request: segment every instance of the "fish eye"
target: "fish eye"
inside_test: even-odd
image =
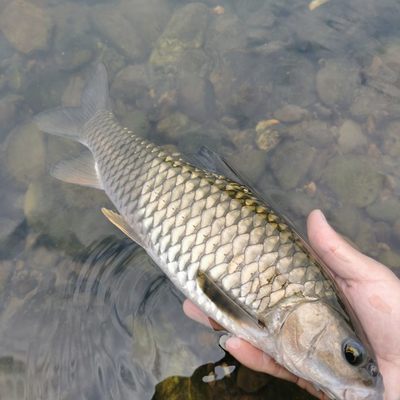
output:
[[[347,362],[353,366],[359,366],[363,364],[365,362],[366,358],[366,353],[365,349],[362,345],[362,344],[353,339],[349,339],[344,342],[342,348],[343,353],[345,358]]]

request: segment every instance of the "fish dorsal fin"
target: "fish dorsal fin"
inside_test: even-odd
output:
[[[237,303],[211,278],[205,272],[199,271],[197,277],[197,283],[204,293],[211,301],[217,305],[220,310],[226,314],[232,319],[238,322],[240,325],[256,329],[264,328],[264,324],[254,316],[252,315],[244,308]]]
[[[146,248],[145,244],[134,230],[128,224],[122,217],[121,215],[113,211],[106,208],[102,208],[101,210],[102,212],[109,221],[119,229],[127,236],[130,238],[142,247],[146,249]]]
[[[196,153],[189,156],[189,160],[191,160],[195,166],[226,177],[231,180],[239,183],[244,185],[244,180],[236,170],[221,156],[217,153],[205,146],[201,146],[199,150]]]
[[[62,161],[52,168],[51,175],[60,180],[71,183],[99,189],[103,189],[103,187],[96,170],[94,159],[90,151],[84,151],[78,158],[67,161]]]

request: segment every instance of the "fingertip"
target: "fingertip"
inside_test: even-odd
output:
[[[228,338],[225,343],[226,350],[229,352],[233,352],[241,348],[243,344],[243,340],[240,339],[234,336]]]
[[[186,299],[183,304],[183,310],[186,315],[190,318],[198,322],[207,326],[211,326],[209,319],[200,309],[189,300]]]

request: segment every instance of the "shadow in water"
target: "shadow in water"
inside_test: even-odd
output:
[[[92,245],[83,255],[71,260],[49,255],[49,250],[38,244],[24,254],[24,260],[6,264],[11,271],[10,277],[0,292],[2,308],[0,318],[0,400],[31,399],[145,399],[153,397],[156,384],[171,375],[190,376],[199,365],[220,359],[224,354],[216,345],[216,335],[183,316],[180,297],[159,269],[151,263],[144,251],[131,242],[112,239],[106,239]]]

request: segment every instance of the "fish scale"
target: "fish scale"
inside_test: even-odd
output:
[[[67,182],[84,185],[104,190],[119,212],[103,209],[106,217],[123,232],[141,245],[178,288],[199,307],[231,333],[245,339],[271,356],[296,375],[314,383],[332,399],[345,400],[382,400],[383,384],[371,350],[358,339],[358,333],[368,343],[360,328],[355,332],[354,324],[359,325],[351,307],[344,308],[345,297],[339,298],[338,291],[326,273],[326,269],[312,254],[305,243],[281,216],[256,196],[249,188],[228,178],[197,167],[183,160],[178,153],[170,153],[120,126],[110,111],[106,70],[101,63],[89,80],[81,98],[81,106],[77,108],[61,108],[41,113],[34,118],[42,130],[79,141],[90,149],[75,160],[61,163],[52,170],[54,176]]]
[[[256,198],[249,189],[221,176],[201,170],[182,160],[179,154],[170,154],[118,125],[112,113],[100,112],[84,127],[87,144],[97,162],[98,169],[106,192],[129,225],[137,227],[142,238],[150,237],[150,252],[155,260],[169,276],[176,271],[175,264],[179,264],[180,282],[193,281],[192,287],[197,286],[197,270],[207,274],[236,301],[258,319],[262,319],[270,307],[277,306],[281,300],[295,304],[305,299],[326,297],[327,301],[332,301],[333,289],[330,282],[322,273],[315,260],[305,253],[299,238],[275,212]],[[186,294],[195,301],[196,291]],[[312,270],[313,274],[305,274],[304,270]],[[179,193],[179,198],[173,198],[175,191]]]

